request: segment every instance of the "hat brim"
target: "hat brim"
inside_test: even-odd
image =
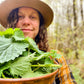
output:
[[[9,14],[13,9],[24,6],[29,7],[31,7],[39,11],[42,15],[44,19],[45,27],[48,27],[51,23],[53,19],[53,12],[51,8],[45,3],[39,0],[6,0],[0,4],[0,23],[5,27],[7,24],[7,19]]]

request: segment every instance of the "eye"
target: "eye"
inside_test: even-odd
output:
[[[23,19],[25,17],[23,16],[19,16],[21,15],[17,16],[20,18],[18,19]]]
[[[36,19],[36,17],[34,16],[30,16],[31,19]]]

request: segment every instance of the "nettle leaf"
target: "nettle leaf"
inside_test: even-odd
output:
[[[48,74],[50,73],[48,73],[42,74],[44,73],[39,71],[33,72],[28,71],[28,72],[23,75],[22,78],[29,78],[42,76]],[[31,74],[32,74],[32,75],[31,76]]]
[[[30,49],[34,50],[34,51],[39,53],[40,54],[44,53],[40,50],[39,49],[34,40],[29,37],[28,37],[24,40],[27,40],[30,45]]]
[[[25,47],[26,48],[28,48],[28,44],[27,43],[16,41],[18,42],[12,42],[12,38],[10,38],[0,37],[0,63],[9,62],[7,61],[13,60],[17,57],[18,57],[24,52],[22,51],[26,51]]]
[[[11,39],[6,39],[8,38],[2,37],[0,35],[0,58],[2,53],[5,49],[9,48],[8,47],[11,43]]]
[[[10,66],[10,62],[2,64],[2,66],[0,66],[0,78],[4,70],[8,69]]]
[[[45,59],[44,65],[45,64],[54,64],[54,61],[52,60],[48,57],[46,58]]]
[[[56,50],[51,50],[50,52],[50,56],[52,56],[54,58],[59,58],[57,59],[61,58],[61,54],[58,54]]]
[[[20,41],[24,40],[24,35],[22,31],[20,30],[16,30],[18,31],[15,31],[13,36],[16,41],[19,41],[22,40]]]
[[[44,52],[44,53],[38,56],[36,60],[39,60],[43,58],[46,58],[51,56],[51,53],[47,52]]]
[[[55,70],[61,66],[59,65],[57,65],[53,63],[53,60],[56,58],[60,58],[61,56],[61,55],[56,53],[58,52],[54,50],[52,50],[49,52],[44,52],[40,50],[39,49],[37,45],[34,40],[29,37],[25,38],[23,33],[19,28],[15,28],[15,29],[10,28],[5,31],[1,32],[0,33],[0,77],[5,78],[4,77],[4,73],[8,73],[6,74],[5,75],[6,77],[9,73],[9,75],[14,78],[18,77],[25,78],[31,77],[35,77],[43,75],[50,73],[54,70]],[[51,61],[50,57],[51,55],[52,59]],[[11,64],[8,64],[9,63]],[[4,64],[6,65],[3,65]],[[3,74],[3,77],[2,76]]]
[[[20,57],[16,59],[15,59],[13,63],[11,63],[10,69],[10,73],[13,75],[17,75],[22,76],[27,72],[31,73],[32,72],[31,68],[31,64],[29,58],[29,56],[25,56],[27,57]]]
[[[55,63],[53,62],[55,61],[51,60],[48,56],[45,60],[44,64],[49,64],[47,65],[51,64],[50,65]],[[52,72],[53,71],[53,67],[44,67],[43,69],[47,72]],[[56,70],[56,69],[55,68],[55,70]]]
[[[14,33],[14,32],[13,28],[9,28],[4,31],[1,31],[0,34],[0,36],[4,36],[8,38],[12,36]]]

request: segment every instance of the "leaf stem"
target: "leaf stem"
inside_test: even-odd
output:
[[[39,69],[39,67],[36,67],[33,71],[33,72]]]
[[[60,67],[60,65],[56,64],[40,64],[36,65],[31,65],[31,67]]]
[[[2,72],[2,78],[6,78],[4,74]]]

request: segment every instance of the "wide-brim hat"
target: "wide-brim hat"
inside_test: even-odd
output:
[[[44,19],[45,27],[48,27],[51,23],[53,19],[53,11],[52,10],[47,4],[42,1],[38,0],[7,0],[3,1],[0,5],[0,22],[5,28],[7,24],[7,19],[9,14],[13,9],[24,6],[29,7],[31,7],[39,11],[42,15]]]

